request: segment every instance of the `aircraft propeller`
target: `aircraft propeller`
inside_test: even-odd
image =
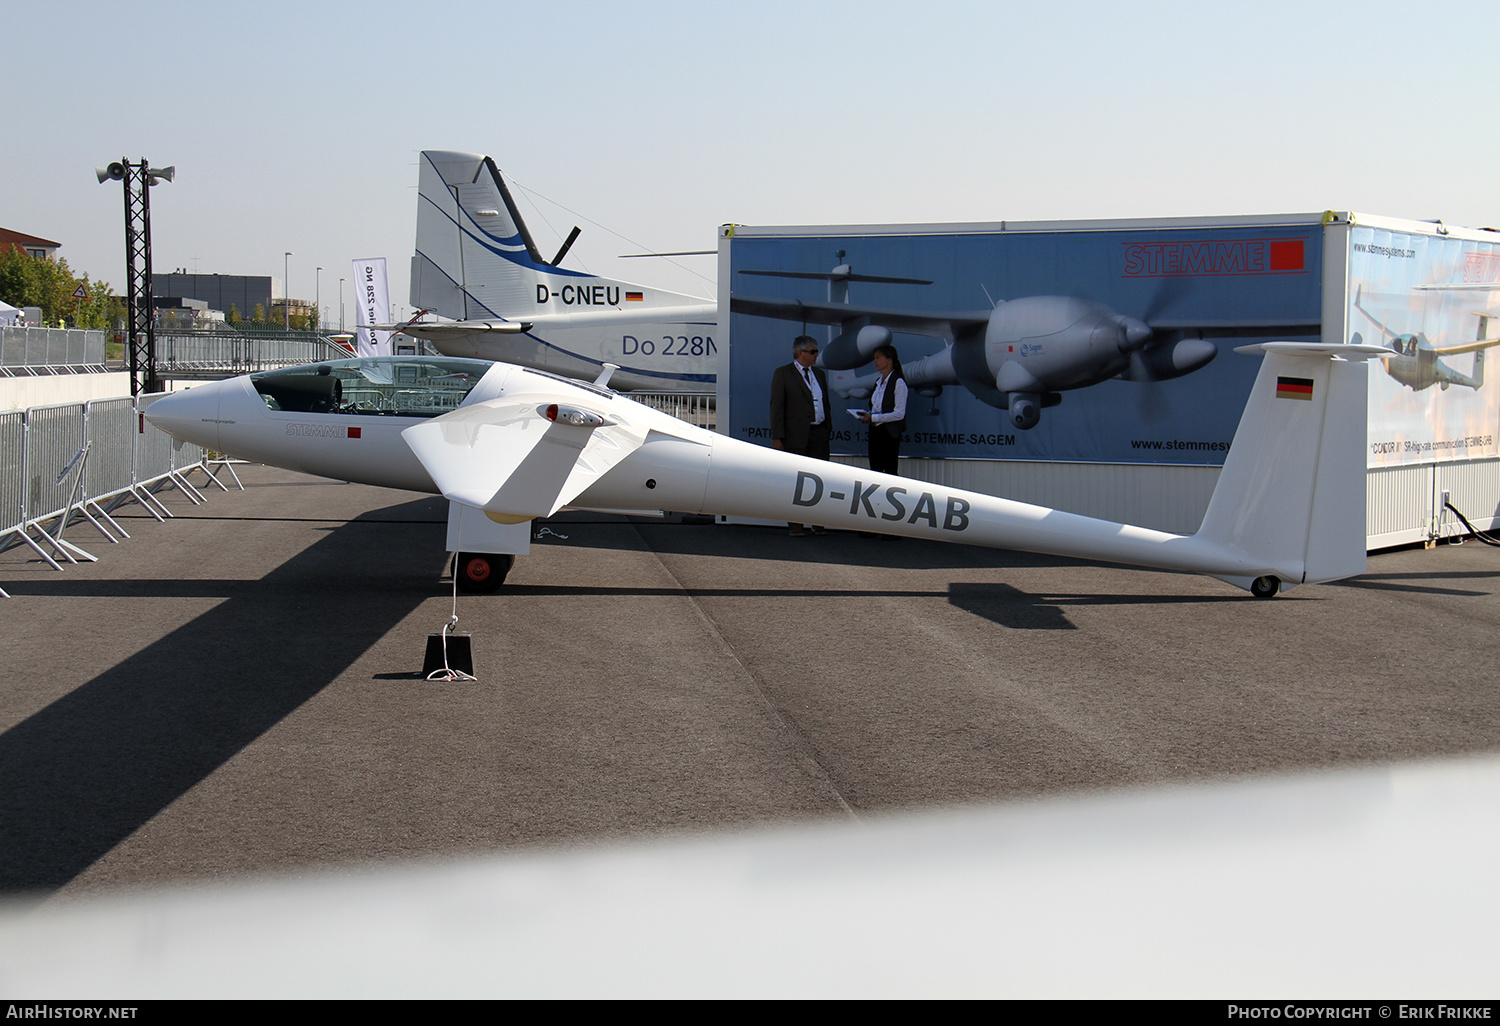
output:
[[[1190,286],[1186,279],[1179,277],[1162,278],[1149,300],[1141,319],[1149,324],[1161,317],[1165,310],[1173,305],[1188,291]]]
[[[1146,329],[1146,335],[1130,352],[1130,363],[1121,378],[1141,384],[1136,397],[1138,413],[1144,423],[1153,424],[1164,419],[1168,411],[1167,397],[1161,386],[1161,380],[1141,352],[1156,333],[1149,324],[1157,319],[1187,291],[1188,285],[1183,278],[1167,277],[1160,280],[1138,322]]]

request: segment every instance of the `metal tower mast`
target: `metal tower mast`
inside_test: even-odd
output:
[[[161,390],[155,360],[154,313],[152,306],[152,277],[149,188],[160,180],[173,181],[176,168],[152,169],[145,158],[135,163],[123,159],[95,171],[101,183],[108,179],[122,180],[124,187],[125,238],[128,293],[127,343],[132,396]]]

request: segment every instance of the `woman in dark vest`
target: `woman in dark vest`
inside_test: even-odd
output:
[[[880,379],[872,393],[870,412],[860,415],[860,420],[869,426],[869,460],[871,470],[894,475],[897,471],[901,436],[904,429],[908,393],[897,351],[893,345],[882,345],[875,350],[873,357]]]

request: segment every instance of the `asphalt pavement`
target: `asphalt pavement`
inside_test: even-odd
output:
[[[1411,760],[1500,749],[1500,695],[1496,686],[1499,552],[1473,543],[1375,554],[1365,577],[1257,600],[1212,579],[952,545],[839,533],[791,539],[784,529],[576,514],[554,518],[496,595],[458,595],[459,630],[471,632],[477,682],[428,682],[419,675],[428,634],[440,630],[453,609],[441,499],[242,465],[245,491],[206,491],[202,506],[165,491],[174,519],[159,524],[136,505],[115,513],[133,537],[114,545],[75,523],[67,536],[101,559],[56,573],[22,546],[0,553],[0,681],[0,891],[77,894],[163,883],[514,850],[595,845],[627,836],[701,833],[798,820],[875,818],[887,812]]]

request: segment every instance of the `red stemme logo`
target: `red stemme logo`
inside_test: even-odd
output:
[[[1484,283],[1500,281],[1500,254],[1483,252],[1465,252],[1463,259],[1463,283]]]
[[[1124,277],[1207,276],[1256,275],[1305,272],[1305,238],[1284,239],[1210,240],[1133,243],[1124,243]]]

